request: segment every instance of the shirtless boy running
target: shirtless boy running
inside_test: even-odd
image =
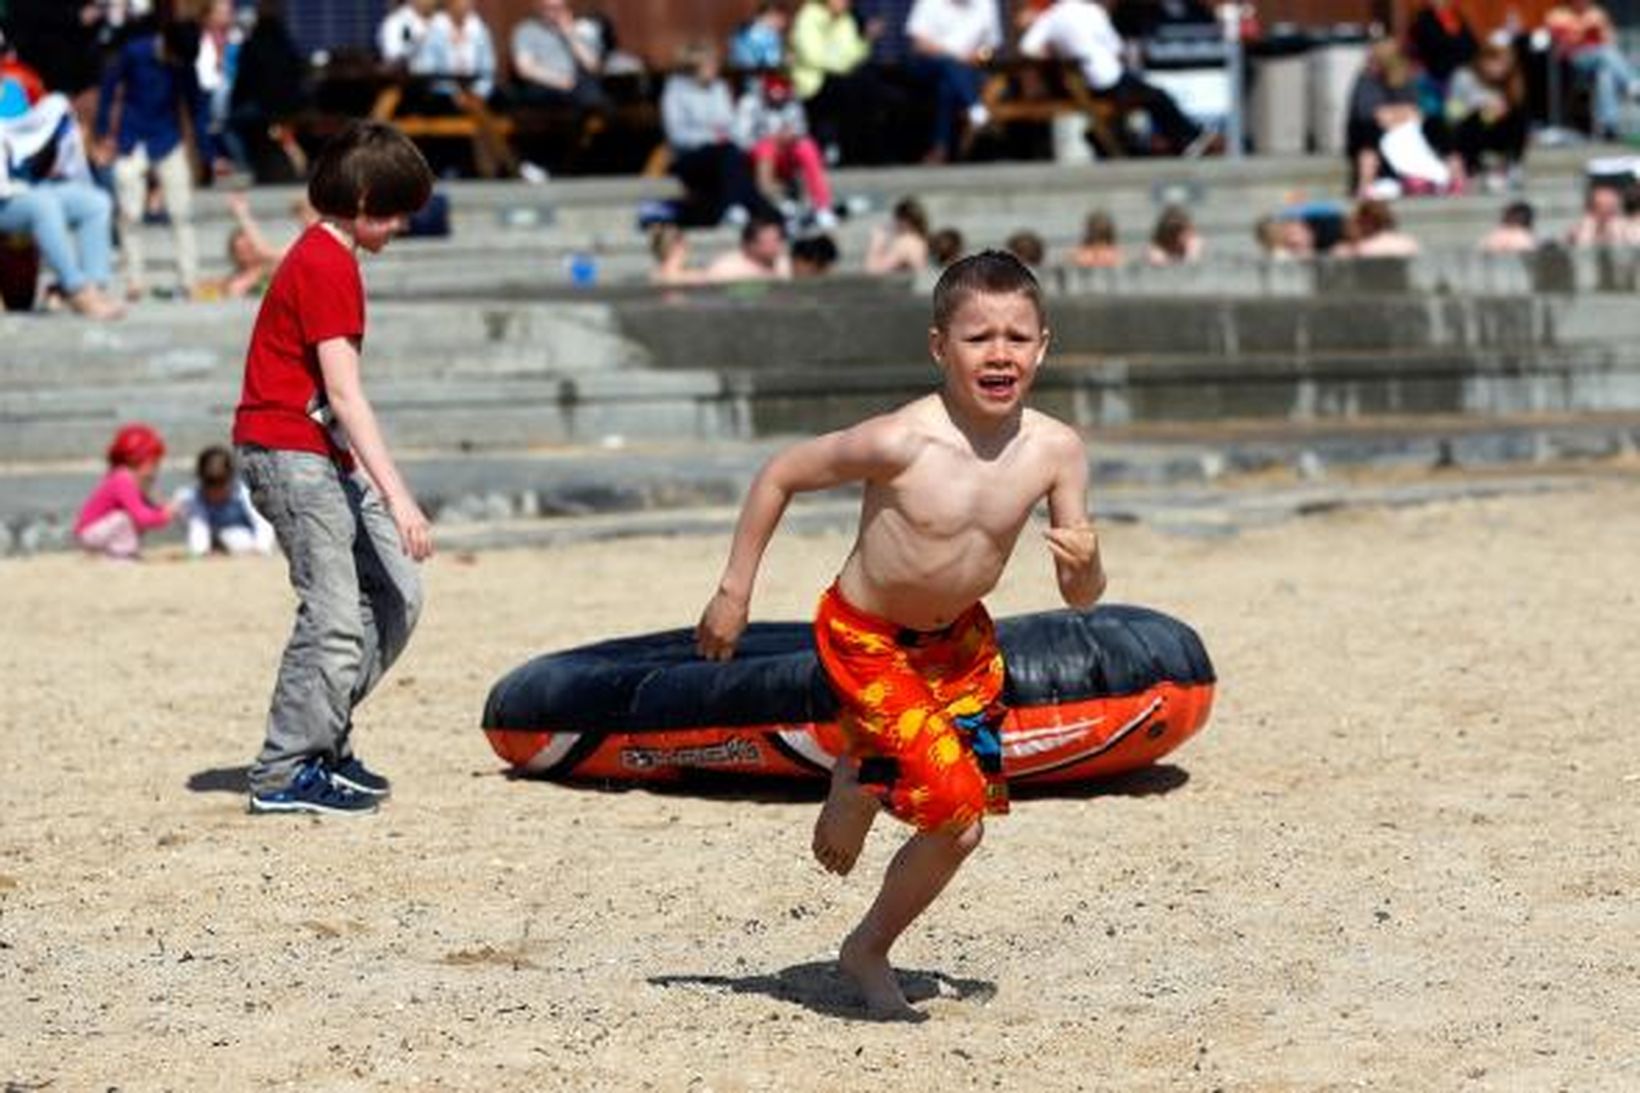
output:
[[[1013,256],[991,250],[960,260],[947,269],[934,291],[930,350],[944,377],[939,391],[847,429],[797,444],[771,459],[754,481],[741,511],[724,574],[696,629],[700,652],[711,659],[728,659],[745,627],[756,570],[791,495],[861,481],[865,490],[856,542],[835,583],[821,598],[815,626],[819,656],[842,706],[849,753],[839,759],[814,835],[813,852],[824,867],[840,875],[851,871],[877,810],[882,807],[917,829],[889,865],[877,900],[841,946],[839,967],[858,984],[874,1016],[918,1019],[901,991],[887,956],[896,939],[938,895],[981,839],[983,814],[1007,810],[999,740],[1003,663],[981,597],[994,587],[1035,505],[1046,497],[1051,527],[1044,532],[1064,601],[1081,609],[1094,604],[1105,585],[1096,533],[1088,518],[1086,457],[1082,441],[1070,427],[1023,405],[1049,344],[1040,290],[1031,272]]]

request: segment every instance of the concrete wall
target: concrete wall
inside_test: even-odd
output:
[[[368,387],[396,445],[426,451],[502,451],[627,439],[699,441],[810,433],[883,409],[931,388],[937,376],[927,357],[928,304],[907,282],[845,282],[690,292],[622,291],[568,301],[450,301],[373,304],[365,360]],[[1476,295],[1358,290],[1356,274],[1317,278],[1306,295],[1222,296],[1060,295],[1050,300],[1054,345],[1038,394],[1045,408],[1086,426],[1249,419],[1307,421],[1391,414],[1465,414],[1640,409],[1640,316],[1631,291]],[[145,418],[164,428],[181,451],[225,438],[237,397],[252,304],[156,306],[111,326],[11,316],[0,318],[0,343],[18,348],[0,355],[0,462],[78,459],[100,450],[119,421]],[[1425,276],[1403,267],[1371,274],[1397,284]]]

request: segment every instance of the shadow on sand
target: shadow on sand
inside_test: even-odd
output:
[[[197,772],[189,776],[185,784],[187,789],[196,793],[220,792],[244,795],[249,793],[248,766],[243,766],[211,768]]]
[[[675,783],[634,784],[606,782],[567,782],[565,788],[604,793],[645,792],[661,796],[683,796],[717,800],[762,803],[818,803],[825,798],[827,785],[822,780],[796,781],[757,780],[703,772],[695,772]],[[1090,799],[1103,796],[1143,797],[1165,795],[1187,784],[1190,776],[1187,770],[1170,764],[1160,764],[1094,783],[1070,785],[1014,784],[1009,789],[1013,800],[1066,799]],[[209,768],[190,775],[185,787],[194,793],[249,793],[248,766]],[[510,780],[531,782],[543,779],[507,770],[503,775]]]
[[[1146,797],[1166,795],[1183,787],[1190,779],[1189,771],[1177,765],[1162,763],[1089,783],[1056,785],[1052,784],[1014,783],[1009,786],[1010,797],[1015,800],[1061,799],[1082,800],[1108,796],[1119,797]]]
[[[699,987],[743,994],[758,994],[802,1007],[820,1015],[842,1019],[871,1020],[854,985],[840,973],[833,961],[797,964],[771,974],[739,976],[674,974],[649,977],[648,982],[656,987]],[[896,969],[899,984],[909,1003],[916,1004],[938,998],[983,1005],[998,993],[995,984],[985,980],[953,977],[937,971]]]
[[[596,793],[642,792],[660,796],[687,797],[736,802],[767,803],[818,803],[826,797],[827,783],[821,780],[796,780],[756,779],[707,771],[688,771],[675,783],[624,783],[584,780],[555,783],[570,789]],[[1106,796],[1129,797],[1163,796],[1184,786],[1190,779],[1189,771],[1171,764],[1160,764],[1086,784],[1048,784],[1014,783],[1009,786],[1010,797],[1017,801],[1056,799],[1083,800]],[[508,780],[528,782],[554,781],[511,770],[502,773]]]

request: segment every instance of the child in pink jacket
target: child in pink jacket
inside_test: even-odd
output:
[[[158,432],[143,424],[130,424],[119,429],[107,452],[109,470],[84,503],[74,528],[74,537],[84,550],[110,558],[132,560],[139,557],[142,534],[168,525],[177,510],[176,502],[157,504],[148,497],[166,447]]]

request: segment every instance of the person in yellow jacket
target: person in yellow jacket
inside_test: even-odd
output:
[[[870,62],[873,44],[884,28],[880,19],[869,20],[863,27],[853,14],[849,0],[805,0],[790,26],[788,46],[793,89],[807,111],[810,129],[831,162],[880,163],[887,161],[886,121],[905,105],[903,92],[884,81]]]

